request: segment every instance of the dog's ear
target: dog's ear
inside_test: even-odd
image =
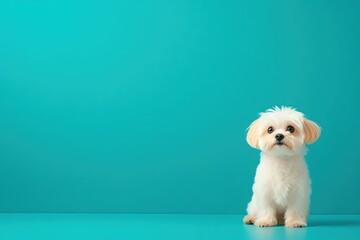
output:
[[[305,138],[304,140],[306,144],[310,144],[315,142],[320,136],[321,129],[320,128],[316,123],[305,118],[304,119],[304,128]]]
[[[258,128],[260,124],[259,122],[260,122],[258,118],[257,120],[253,121],[249,127],[248,128],[247,138],[246,139],[249,145],[254,148],[259,148],[258,142],[259,140],[258,132]]]

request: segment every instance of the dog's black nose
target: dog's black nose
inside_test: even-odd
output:
[[[284,137],[284,135],[282,134],[276,134],[275,137],[276,140],[280,142]]]

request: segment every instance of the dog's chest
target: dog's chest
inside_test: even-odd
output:
[[[293,189],[296,182],[294,178],[294,171],[290,169],[282,168],[283,169],[278,169],[273,171],[271,183],[272,181],[272,191],[273,199],[278,205],[282,206],[286,206],[288,203],[290,194]]]
[[[292,183],[284,178],[277,178],[279,179],[274,179],[272,186],[273,196],[274,201],[278,204],[282,206],[283,206],[287,205],[289,197],[292,187]]]

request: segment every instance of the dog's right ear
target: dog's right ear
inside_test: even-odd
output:
[[[246,139],[249,145],[254,148],[258,149],[259,147],[258,143],[259,141],[258,130],[259,124],[260,126],[259,119],[258,119],[254,121],[253,121],[249,127],[248,128],[247,138]]]
[[[304,119],[304,126],[305,138],[304,140],[306,144],[310,144],[316,141],[320,136],[321,128],[314,122],[305,118]]]

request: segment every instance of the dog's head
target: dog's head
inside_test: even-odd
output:
[[[303,114],[290,107],[275,107],[272,109],[268,109],[265,113],[260,113],[260,117],[251,124],[248,129],[247,140],[250,146],[273,155],[282,156],[290,156],[304,154],[306,150],[306,144],[310,144],[316,141],[320,135],[320,127],[315,123],[305,118]]]

